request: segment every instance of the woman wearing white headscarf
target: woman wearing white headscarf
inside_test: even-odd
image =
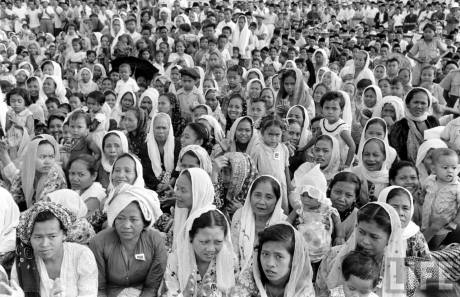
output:
[[[260,135],[258,131],[254,126],[254,123],[251,117],[247,116],[243,116],[236,119],[232,125],[226,139],[224,139],[221,143],[217,143],[214,147],[211,156],[213,157],[217,157],[227,152],[241,152],[246,153],[250,156],[257,144],[260,140]],[[244,132],[238,131],[240,127]],[[243,128],[243,124],[248,126]],[[246,130],[250,130],[249,132]]]
[[[167,257],[163,238],[157,230],[151,228],[158,217],[162,214],[159,201],[156,193],[144,188],[125,184],[119,188],[112,199],[108,201],[107,221],[109,228],[102,231],[90,242],[90,247],[94,254],[98,265],[99,294],[110,297],[123,296],[156,296],[165,270]]]
[[[311,138],[312,137],[310,129],[310,118],[307,110],[304,106],[300,105],[295,105],[291,107],[290,107],[287,113],[286,119],[292,118],[297,120],[301,126],[301,133],[298,146],[300,148],[306,147],[305,146]],[[294,114],[295,110],[293,109],[297,108],[301,111],[302,115],[302,117],[299,116]]]
[[[203,115],[196,121],[199,122],[203,122],[203,121],[207,122],[210,127],[211,127],[212,131],[210,131],[214,137],[214,138],[216,142],[220,142],[225,138],[225,134],[222,128],[217,119],[213,116],[208,114],[209,115]]]
[[[360,50],[355,54],[354,61],[353,65],[345,66],[340,72],[340,76],[344,82],[351,81],[356,85],[361,79],[369,79],[374,86],[376,83],[375,78],[373,73],[371,69],[369,68],[370,60],[369,54],[365,50]]]
[[[115,193],[116,188],[120,186],[125,183],[135,186],[140,187],[145,187],[145,183],[143,177],[143,168],[141,163],[139,159],[134,155],[130,153],[123,153],[116,159],[112,166],[112,170],[110,176],[110,182],[107,191],[109,194],[106,203],[105,209],[107,209],[107,201],[111,199]]]
[[[387,126],[390,127],[397,121],[401,120],[404,116],[404,105],[402,101],[399,97],[395,96],[384,96],[382,100],[378,102],[373,111],[372,117],[376,117],[383,118],[387,122]]]
[[[1,198],[0,209],[0,265],[2,265],[4,260],[8,260],[9,253],[13,253],[16,249],[16,228],[19,223],[19,219],[20,215],[19,209],[12,196],[6,189],[0,187],[0,194]]]
[[[56,62],[51,60],[47,60],[43,62],[40,67],[43,73],[43,74],[57,77],[62,78],[62,71],[61,66]],[[51,65],[52,69],[53,70],[48,70]],[[49,65],[48,67],[44,67],[47,65]]]
[[[257,238],[256,234],[261,231],[266,227],[285,220],[287,218],[282,209],[281,186],[278,180],[271,176],[263,175],[255,179],[252,183],[248,191],[247,197],[243,206],[234,213],[231,226],[232,239],[234,250],[238,257],[239,265],[241,271],[247,268],[251,263],[254,247],[257,243]],[[265,188],[271,190],[262,190]]]
[[[421,181],[422,185],[425,180],[431,173],[432,168],[427,168],[428,163],[432,165],[431,154],[434,149],[443,148],[448,148],[446,143],[440,139],[434,138],[436,139],[430,139],[423,142],[419,147],[415,164],[417,168],[419,175],[420,183]]]
[[[232,46],[238,48],[239,52],[243,59],[249,59],[251,50],[253,45],[250,44],[250,38],[251,32],[249,29],[248,19],[243,15],[238,17],[236,29],[234,30],[232,38]]]
[[[57,76],[44,75],[42,80],[43,84],[42,86],[44,94],[48,97],[49,97],[53,96],[58,98],[61,104],[64,103],[68,103],[68,99],[66,97],[66,90],[64,86],[63,82],[61,78]]]
[[[320,80],[321,83],[325,84],[327,88],[331,91],[338,91],[341,89],[342,85],[342,79],[334,72],[330,70],[327,70],[322,76]]]
[[[99,166],[97,182],[98,180],[102,185],[105,189],[109,185],[110,181],[109,177],[112,171],[113,165],[119,156],[124,153],[128,153],[128,141],[125,134],[120,131],[115,130],[106,132],[102,139],[101,152],[101,166]]]
[[[242,297],[256,296],[265,297],[275,296],[292,297],[315,297],[315,291],[312,283],[313,271],[310,262],[308,246],[303,237],[295,228],[287,223],[279,222],[268,227],[259,234],[259,243],[256,250],[253,253],[253,258],[251,265],[241,273],[235,291]],[[270,273],[273,261],[263,255],[266,253],[271,253],[282,254],[283,258],[278,261],[277,273]],[[286,263],[290,263],[289,267],[285,267]],[[281,267],[290,269],[280,269]]]
[[[339,286],[343,286],[345,281],[342,272],[342,262],[345,256],[350,252],[355,250],[359,250],[374,257],[377,262],[381,264],[381,280],[377,286],[377,295],[383,297],[405,297],[415,292],[406,292],[405,286],[408,281],[407,276],[411,271],[404,266],[404,259],[406,254],[406,250],[402,234],[401,222],[396,211],[389,204],[378,202],[373,202],[365,205],[358,211],[357,220],[357,224],[354,232],[344,245],[333,247],[329,253],[321,262],[316,281],[317,293],[316,297],[322,297],[329,296],[329,291]],[[374,231],[370,231],[369,224],[375,225]],[[367,235],[367,232],[374,232],[375,237]]]
[[[139,102],[139,107],[145,109],[147,114],[148,114],[150,119],[152,119],[154,115],[154,114],[158,112],[158,103],[159,93],[156,89],[152,88],[147,88],[141,95],[138,104]],[[148,108],[148,100],[150,100],[150,102],[151,108]],[[142,107],[145,103],[146,108]]]
[[[112,56],[114,54],[115,46],[117,45],[119,37],[125,34],[125,30],[124,21],[119,17],[115,17],[111,20],[110,27],[110,35],[111,35],[113,39],[111,45],[111,52]]]
[[[211,177],[212,173],[212,162],[210,157],[206,150],[202,146],[198,145],[188,145],[181,149],[178,160],[177,164],[176,171],[181,171],[189,168],[193,168],[189,161],[186,163],[183,156],[188,156],[194,158],[198,161],[198,168],[205,170]]]
[[[78,83],[78,87],[80,91],[84,95],[86,95],[94,91],[98,91],[98,85],[93,80],[93,74],[92,72],[89,68],[85,67],[79,70],[77,76]],[[83,79],[82,75],[85,70],[89,73],[89,80],[86,82],[83,81]]]
[[[325,50],[320,48],[314,51],[312,58],[313,56],[314,61],[313,66],[314,64],[315,73],[317,78],[317,82],[319,82],[321,78],[320,76],[318,76],[319,72],[319,71],[322,67],[326,67],[328,69],[327,67],[329,63],[329,59],[327,54]]]

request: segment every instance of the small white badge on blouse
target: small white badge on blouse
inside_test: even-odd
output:
[[[280,160],[280,152],[274,152],[274,159],[276,160]]]
[[[142,252],[142,254],[135,254],[135,258],[136,260],[145,261],[145,256]]]

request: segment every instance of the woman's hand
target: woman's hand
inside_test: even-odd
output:
[[[62,296],[64,292],[63,291],[63,286],[62,286],[60,278],[56,278],[53,285],[51,292],[51,296],[54,297],[60,297]]]
[[[230,149],[231,145],[231,141],[228,139],[223,139],[219,144],[224,152],[228,152]]]
[[[187,284],[183,292],[182,293],[184,297],[193,297],[196,289],[196,282],[193,271],[192,273],[189,277]]]
[[[216,165],[219,170],[225,167],[229,166],[230,163],[229,162],[228,157],[224,156],[220,156],[214,160],[214,164]]]

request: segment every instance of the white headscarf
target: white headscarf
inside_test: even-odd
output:
[[[248,58],[246,53],[246,49],[248,46],[251,33],[249,29],[249,25],[246,16],[242,15],[240,17],[239,15],[235,28],[236,28],[233,33],[232,40],[232,46],[234,47],[238,47],[239,51],[243,58]],[[245,22],[244,26],[242,30],[240,30],[238,23],[239,18],[244,18]]]
[[[143,168],[141,163],[139,159],[134,154],[128,153],[124,153],[117,158],[113,164],[112,169],[110,176],[110,183],[108,187],[108,191],[109,190],[115,189],[114,188],[112,181],[113,171],[113,167],[119,159],[123,158],[124,157],[129,157],[133,160],[135,164],[136,178],[132,185],[140,187],[144,187],[145,183],[143,177]],[[111,196],[110,194],[109,197]]]
[[[155,222],[162,214],[157,193],[151,190],[141,187],[125,184],[118,188],[116,192],[111,199],[107,201],[108,205],[107,218],[108,226],[112,227],[115,219],[130,203],[137,202],[144,218],[149,223],[148,227],[152,227]]]
[[[77,192],[69,189],[61,189],[48,194],[47,196],[50,201],[58,204],[67,209],[77,217],[75,218],[84,218],[86,215],[88,210],[86,205],[83,200]]]
[[[19,209],[11,194],[4,188],[0,187],[0,195],[2,203],[0,203],[0,253],[4,253],[14,251],[16,248],[16,227],[18,226],[20,214]]]
[[[325,84],[330,90],[331,91],[338,91],[341,89],[342,83],[342,79],[334,72],[330,70],[328,70],[322,75],[321,79],[321,83]],[[326,85],[324,81],[325,77],[325,75],[328,73],[332,74],[331,75],[331,81],[330,85]]]
[[[110,33],[113,38],[113,40],[111,44],[111,54],[115,53],[114,52],[115,47],[118,41],[119,37],[125,34],[125,28],[124,21],[119,17],[115,17],[111,20]],[[113,29],[113,23],[117,20],[118,20],[120,24],[120,29],[118,33],[116,35]]]
[[[213,131],[214,137],[217,142],[221,142],[225,137],[225,134],[221,126],[218,121],[214,116],[210,115],[203,115],[198,119],[203,119],[207,121],[211,126],[213,129]]]
[[[108,136],[113,135],[118,136],[120,139],[121,143],[121,147],[122,153],[129,153],[128,142],[126,135],[120,131],[116,130],[111,130],[113,131],[106,132],[103,138],[102,143],[101,165],[102,165],[105,171],[111,173],[112,171],[113,164],[110,164],[109,160],[108,159],[103,150],[103,147],[104,141]]]
[[[378,201],[384,203],[388,203],[388,196],[390,192],[394,189],[400,189],[407,193],[408,196],[410,201],[410,216],[409,218],[410,220],[407,226],[403,228],[402,233],[402,237],[406,244],[408,239],[418,233],[420,229],[421,228],[417,225],[411,220],[413,216],[414,212],[414,203],[412,194],[408,190],[403,187],[397,186],[390,186],[383,189],[378,198]]]
[[[143,98],[148,97],[152,102],[152,109],[149,115],[152,119],[154,115],[154,114],[158,112],[158,102],[159,94],[157,90],[153,88],[147,88],[142,94],[138,102],[139,108],[143,99]]]
[[[250,139],[245,152],[250,156],[253,150],[259,142],[259,135],[257,129],[254,128],[254,123],[251,117],[247,116],[243,116],[236,119],[232,125],[228,133],[227,139],[229,139],[230,143],[230,152],[236,152],[237,150],[236,145],[236,141],[235,136],[237,128],[239,124],[243,119],[249,121],[251,125],[252,129],[252,135],[251,139]]]
[[[361,210],[369,205],[378,205],[387,213],[390,219],[391,227],[391,233],[383,257],[383,268],[382,293],[381,297],[406,297],[405,280],[401,278],[401,274],[405,271],[404,260],[406,253],[406,249],[403,241],[401,223],[397,212],[388,204],[380,202],[371,202],[361,208]],[[356,236],[357,229],[355,226],[355,230],[345,244],[343,245],[338,254],[333,260],[331,269],[326,279],[327,288],[331,289],[344,284],[344,278],[342,272],[342,261],[348,253],[355,250],[357,245]]]
[[[315,291],[312,282],[313,272],[309,256],[308,246],[303,237],[296,229],[286,222],[279,222],[276,224],[283,224],[291,227],[294,234],[294,252],[292,256],[292,262],[289,279],[285,287],[283,296],[290,297],[315,297]],[[256,285],[261,297],[269,297],[266,291],[266,288],[261,279],[261,273],[257,264],[258,251],[254,251],[253,259],[254,257],[253,274]]]
[[[296,186],[301,185],[311,185],[319,189],[323,192],[326,192],[328,183],[324,174],[321,170],[319,164],[314,165],[312,168],[312,163],[307,162],[298,167],[298,169],[294,173],[292,184]]]
[[[63,82],[61,78],[57,76],[44,75],[43,78],[42,82],[45,82],[46,79],[52,79],[56,86],[55,90],[55,94],[58,98],[61,104],[64,103],[68,103],[68,99],[66,97],[66,90],[64,86]]]
[[[187,172],[190,174],[191,179],[191,183],[192,189],[191,188],[193,202],[192,207],[190,211],[185,208],[179,208],[176,203],[174,216],[173,241],[173,251],[177,248],[178,241],[183,231],[186,226],[187,219],[190,214],[194,213],[200,209],[211,208],[214,200],[215,193],[213,184],[210,177],[207,172],[200,168],[190,168],[181,172],[179,176]]]
[[[182,167],[182,159],[184,155],[188,152],[192,152],[198,159],[200,163],[199,169],[200,168],[204,170],[211,176],[212,172],[212,162],[210,157],[206,150],[202,147],[198,145],[189,145],[181,149],[179,156],[178,161],[176,168],[177,171],[181,171],[185,168]]]
[[[372,117],[382,117],[382,111],[385,104],[391,104],[395,110],[395,121],[397,121],[403,118],[404,116],[404,111],[405,109],[403,101],[398,97],[396,96],[385,96],[381,101],[377,102],[377,104],[374,109]]]
[[[246,82],[248,79],[249,74],[254,73],[256,73],[258,76],[260,81],[262,81],[264,77],[261,71],[257,68],[252,68],[250,69],[244,73],[243,78]],[[249,81],[248,84],[249,86]]]
[[[340,145],[338,139],[329,135],[325,134],[320,137],[324,137],[329,138],[332,144],[331,157],[329,162],[325,168],[321,168],[321,170],[325,176],[326,180],[330,181],[339,171],[340,164],[341,162],[341,158]]]
[[[315,59],[316,54],[321,53],[323,57],[323,61],[322,65],[315,65],[315,69],[316,67],[318,70],[323,67],[327,67],[327,66],[329,63],[329,58],[325,50],[320,48],[314,51],[312,58],[314,61]],[[329,70],[328,67],[327,69]]]
[[[300,105],[295,105],[288,109],[286,118],[290,118],[289,116],[291,111],[295,108],[300,108],[302,112],[304,117],[304,121],[302,126],[301,129],[301,133],[299,143],[299,147],[305,147],[308,142],[311,138],[312,135],[310,129],[310,120],[307,109],[304,106]]]
[[[251,203],[251,193],[252,193],[254,184],[261,178],[269,178],[278,183],[280,190],[281,186],[278,180],[272,176],[268,175],[261,175],[253,181],[248,191],[247,197],[241,211],[240,223],[241,224],[238,236],[238,242],[237,242],[240,256],[240,266],[243,269],[249,266],[254,249],[254,243],[256,238],[255,229],[255,218]],[[282,208],[282,196],[276,198],[278,199],[270,219],[266,222],[266,227],[286,220],[286,216]]]
[[[374,112],[376,108],[382,100],[382,94],[381,90],[378,86],[374,85],[370,85],[364,89],[361,100],[362,104],[362,108],[365,108],[370,110],[373,112]],[[376,96],[376,102],[374,106],[366,106],[365,103],[365,99],[364,101],[366,91],[368,90],[371,89],[375,92]]]
[[[429,111],[433,101],[433,97],[431,93],[431,92],[424,88],[420,87],[415,87],[408,92],[405,97],[404,102],[406,106],[405,107],[405,116],[406,118],[415,122],[419,122],[426,121],[428,116],[429,115],[430,115]],[[413,94],[421,91],[427,94],[428,100],[428,107],[424,114],[418,117],[416,117],[412,115],[407,107],[409,97],[413,97]]]
[[[353,114],[352,110],[351,101],[350,97],[348,93],[342,90],[338,90],[339,93],[341,93],[344,99],[345,103],[344,108],[342,114],[342,118],[345,123],[350,127],[352,127],[353,121]]]
[[[61,78],[62,78],[62,72],[61,67],[57,62],[50,60],[46,60],[41,63],[41,69],[43,69],[43,67],[45,64],[46,63],[51,62],[52,65],[54,70],[53,75],[54,76]]]
[[[173,132],[173,129],[169,115],[165,113],[156,113],[152,119],[151,124],[148,135],[146,140],[148,148],[148,154],[151,161],[152,170],[157,178],[161,175],[162,171],[162,165],[164,165],[165,170],[168,172],[172,172],[174,169],[174,154],[175,140]],[[156,117],[161,118],[166,118],[169,126],[168,134],[164,147],[163,163],[162,161],[157,142],[154,135],[154,126]]]
[[[197,270],[196,258],[189,233],[195,220],[203,214],[213,210],[218,212],[225,217],[214,205],[210,205],[197,209],[189,214],[185,226],[179,235],[180,245],[181,248],[175,250],[173,256],[177,256],[178,272],[178,277],[181,291],[184,290],[188,282],[189,277],[192,272]],[[217,287],[221,292],[226,293],[235,285],[235,277],[234,273],[235,261],[235,256],[233,251],[230,233],[230,227],[226,219],[227,233],[222,244],[222,248],[216,256],[216,271]]]
[[[430,139],[425,141],[419,146],[415,166],[417,167],[419,174],[420,180],[423,184],[423,182],[428,176],[428,172],[423,162],[427,155],[430,150],[440,148],[446,148],[448,147],[446,143],[440,139]]]

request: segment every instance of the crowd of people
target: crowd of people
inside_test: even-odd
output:
[[[260,0],[256,1],[116,0],[9,0],[0,5],[0,294],[30,297],[106,296],[111,297],[164,296],[193,297],[310,297],[314,296],[351,297],[460,296],[460,117],[460,7],[457,1],[410,0],[372,1]]]

